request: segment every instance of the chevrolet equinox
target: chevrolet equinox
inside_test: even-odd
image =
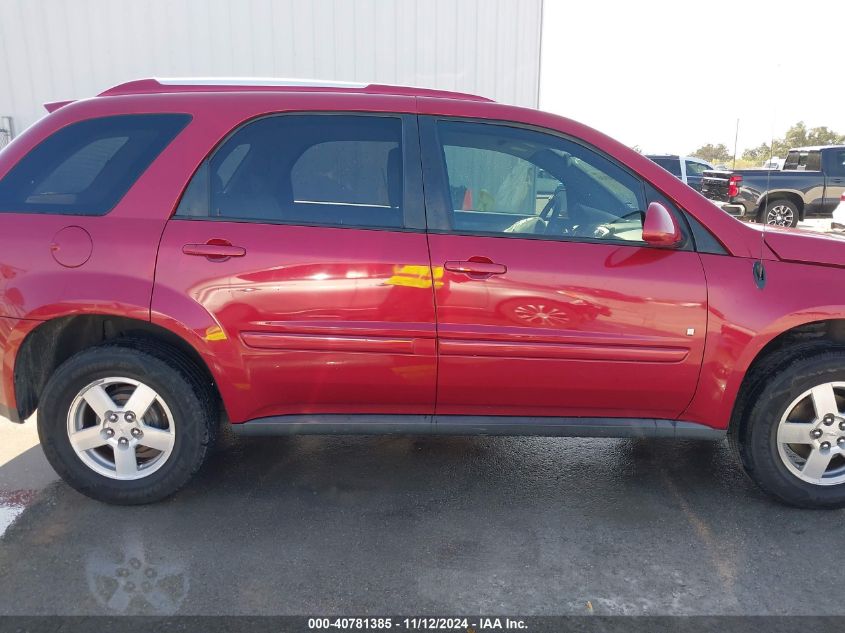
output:
[[[770,495],[804,508],[845,506],[845,241],[838,237],[742,224],[645,157],[590,128],[557,116],[460,93],[379,85],[145,79],[123,84],[87,100],[47,104],[49,114],[0,151],[0,414],[18,423],[36,412],[40,440],[50,464],[73,488],[102,501],[124,504],[153,502],[173,493],[199,469],[212,447],[221,417],[241,434],[423,433],[729,439],[747,473]]]

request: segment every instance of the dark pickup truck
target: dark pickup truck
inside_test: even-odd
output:
[[[810,216],[830,216],[839,203],[840,197],[845,191],[845,146],[807,147],[790,150],[782,170],[766,170],[756,169],[732,171],[709,170],[704,172],[701,193],[713,201],[730,214],[778,226],[793,227],[800,221]]]

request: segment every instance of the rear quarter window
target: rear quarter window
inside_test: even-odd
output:
[[[161,152],[187,124],[191,117],[186,114],[145,114],[141,115],[123,115],[90,119],[71,124],[59,130],[41,142],[17,163],[0,182],[0,212],[39,213],[77,215],[104,215],[114,208],[131,187]]]

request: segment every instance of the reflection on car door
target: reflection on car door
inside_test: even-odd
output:
[[[439,347],[437,414],[480,414],[674,418],[683,411],[695,391],[703,350],[706,321],[706,288],[701,262],[694,249],[668,250],[647,247],[640,239],[648,189],[640,180],[589,148],[553,135],[508,126],[421,117],[431,258],[435,270],[442,270],[442,282],[435,290]],[[540,173],[558,178],[552,200],[530,176]]]

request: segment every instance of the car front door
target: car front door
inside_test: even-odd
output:
[[[434,305],[424,217],[416,120],[413,115],[323,114],[282,114],[253,120],[232,133],[198,170],[162,237],[153,302],[154,319],[174,314],[197,332],[228,379],[219,382],[234,421],[288,414],[322,413],[433,413],[436,369]]]
[[[706,286],[702,266],[689,237],[681,249],[651,248],[641,241],[643,212],[651,199],[672,205],[640,179],[609,158],[580,143],[555,134],[501,123],[421,117],[426,195],[438,325],[439,360],[437,414],[675,418],[684,410],[695,392],[703,351],[706,322]]]

